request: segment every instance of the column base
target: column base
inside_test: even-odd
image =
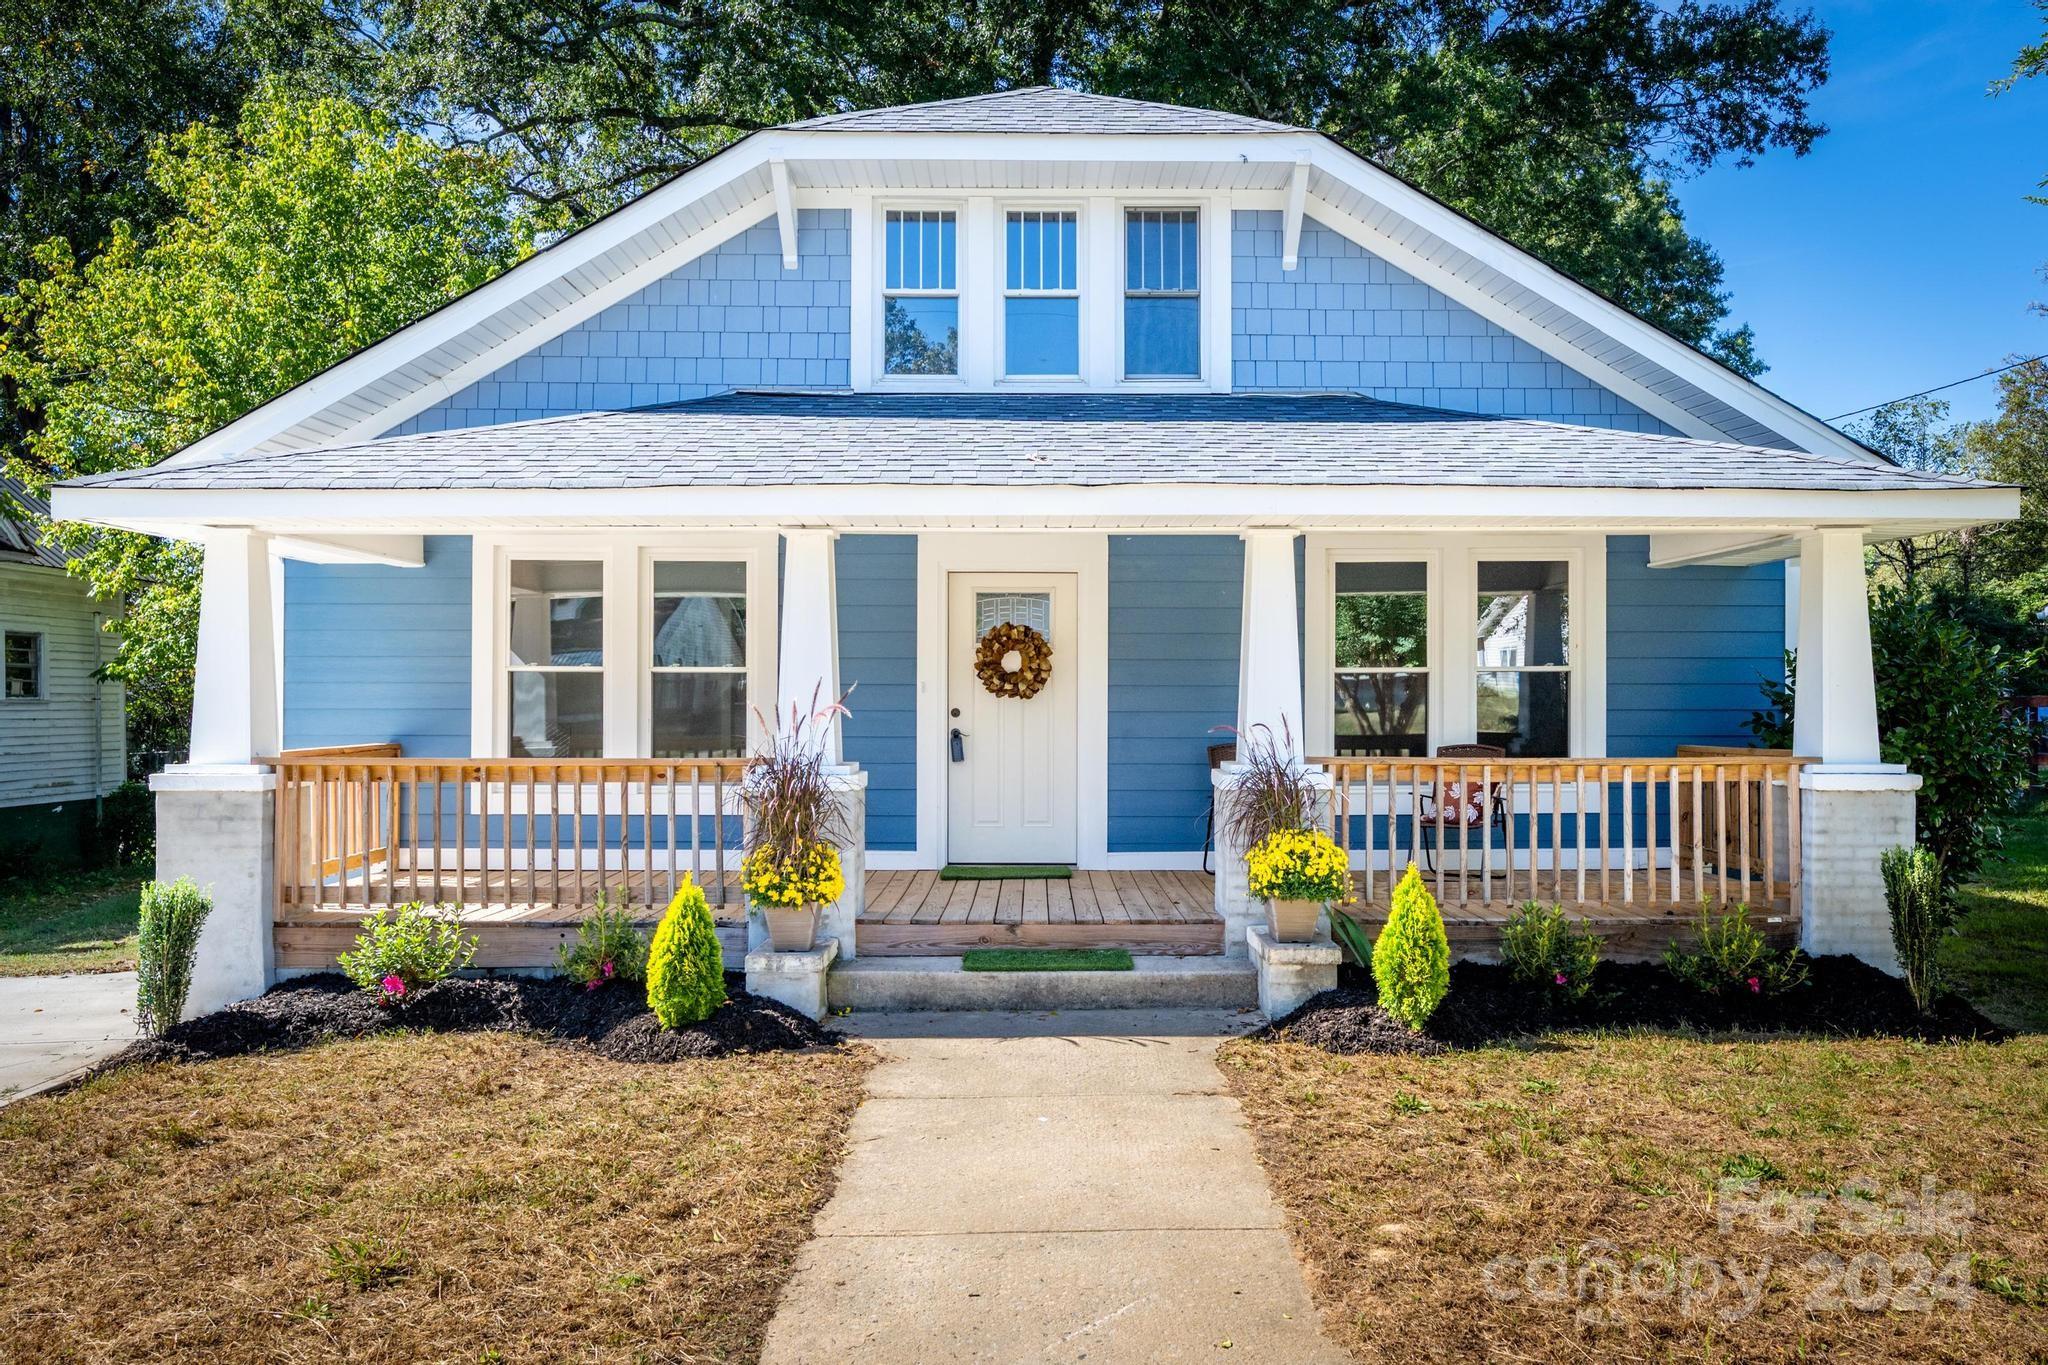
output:
[[[259,765],[173,765],[150,779],[157,806],[157,878],[166,882],[186,875],[213,898],[213,909],[203,927],[197,948],[185,1017],[212,1012],[234,1002],[259,996],[274,983],[275,841],[276,773]]]
[[[782,1003],[816,1021],[823,1018],[828,1008],[828,980],[831,967],[840,955],[837,939],[824,938],[812,950],[800,952],[749,951],[745,959],[746,988],[750,993]]]
[[[1822,765],[1807,766],[1801,773],[1801,945],[1810,955],[1841,954],[1853,956],[1896,976],[1901,974],[1890,932],[1890,921],[1879,864],[1880,855],[1890,847],[1912,847],[1916,840],[1916,794],[1922,780],[1899,765]]]
[[[1253,925],[1244,932],[1244,940],[1257,974],[1259,1005],[1270,1021],[1283,1017],[1317,994],[1336,987],[1343,953],[1333,940],[1319,939],[1304,943],[1275,941],[1266,925]]]

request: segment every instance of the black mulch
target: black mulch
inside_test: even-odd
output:
[[[1685,986],[1658,964],[1601,963],[1589,996],[1575,1005],[1562,1004],[1549,992],[1516,981],[1502,965],[1454,963],[1448,996],[1420,1033],[1410,1031],[1380,1010],[1370,974],[1346,963],[1337,989],[1318,994],[1288,1015],[1249,1036],[1258,1040],[1299,1042],[1332,1052],[1433,1055],[1455,1048],[1479,1047],[1548,1032],[1643,1030],[1705,1034],[1730,1033],[1800,1034],[1845,1037],[1898,1037],[1940,1042],[1975,1039],[1997,1042],[2013,1036],[1955,995],[1943,996],[1930,1016],[1920,1016],[1901,981],[1848,956],[1812,957],[1808,984],[1773,998],[1704,995]]]
[[[620,982],[591,991],[560,978],[451,979],[423,989],[403,1007],[385,1007],[337,972],[293,978],[258,998],[179,1024],[160,1038],[141,1040],[100,1064],[95,1073],[130,1064],[166,1061],[200,1061],[264,1051],[292,1050],[395,1030],[446,1032],[521,1032],[588,1048],[616,1061],[662,1063],[740,1053],[807,1049],[836,1045],[842,1038],[780,1003],[747,993],[740,974],[727,973],[728,1001],[703,1022],[676,1030],[662,1029],[647,1006],[642,986]]]

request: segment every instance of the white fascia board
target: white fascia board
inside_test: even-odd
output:
[[[608,489],[245,490],[78,487],[55,489],[55,517],[162,534],[165,527],[226,526],[425,528],[494,520],[525,526],[673,523],[1001,527],[1051,523],[1148,527],[1429,523],[1528,527],[1531,521],[1553,521],[1559,529],[1785,530],[1825,525],[1948,528],[2013,518],[2019,512],[2019,490],[2004,487],[1884,491],[1817,491],[1504,487],[1151,484],[1098,486],[808,485],[787,486],[702,486]]]
[[[403,568],[415,568],[424,566],[422,537],[417,534],[319,536],[279,535],[271,543],[271,550],[277,557],[311,563],[380,565]]]
[[[1310,158],[1317,169],[1352,187],[1490,267],[1522,283],[1714,397],[1768,425],[1813,452],[1841,454],[1865,463],[1882,463],[1865,448],[1817,418],[1723,366],[1492,233],[1327,137],[1316,137]],[[1439,278],[1446,274],[1438,265],[1429,274]],[[1582,354],[1576,346],[1566,346],[1574,354]]]
[[[1747,565],[1796,556],[1799,551],[1797,536],[1784,531],[1765,530],[1753,532],[1678,532],[1653,534],[1650,539],[1647,565],[1652,568],[1668,568],[1698,565]]]
[[[784,130],[756,135],[772,141],[777,153],[790,161],[827,160],[836,162],[881,161],[1029,162],[1040,161],[1126,165],[1154,163],[1236,163],[1256,161],[1290,165],[1323,137],[1307,131],[1252,132],[1221,134],[1070,134],[863,132]]]

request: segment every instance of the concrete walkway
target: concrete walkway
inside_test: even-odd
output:
[[[0,978],[0,1104],[45,1089],[123,1047],[137,1037],[134,1016],[136,976],[133,972]]]
[[[853,1123],[849,1156],[768,1332],[764,1362],[1173,1361],[1343,1362],[1348,1358],[1325,1340],[1238,1106],[1224,1091],[1212,1057],[1218,1043],[1251,1021],[1230,1011],[1106,1011],[1051,1014],[854,1015],[846,1024],[885,1054]]]

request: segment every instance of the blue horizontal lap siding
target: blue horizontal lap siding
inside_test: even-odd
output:
[[[868,773],[867,846],[873,850],[910,851],[916,848],[916,658],[917,537],[908,535],[845,535],[836,541],[836,574],[841,685],[852,689],[843,731],[844,756]]]
[[[842,388],[850,382],[851,276],[849,213],[845,210],[799,210],[799,269],[783,269],[776,219],[772,215],[645,288],[394,428],[393,435],[683,401],[737,388]]]
[[[1201,849],[1210,797],[1208,746],[1228,738],[1214,729],[1235,722],[1243,551],[1236,536],[1112,536],[1109,549],[1108,849],[1113,853],[1173,853]]]
[[[1232,383],[1237,390],[1354,391],[1382,399],[1473,413],[1508,415],[1673,435],[1664,423],[1310,217],[1303,221],[1297,270],[1281,270],[1283,215],[1277,211],[1241,211],[1234,214],[1232,277]]]

